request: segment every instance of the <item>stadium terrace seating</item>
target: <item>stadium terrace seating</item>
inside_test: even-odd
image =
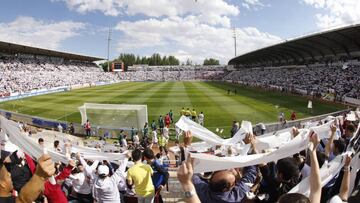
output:
[[[28,92],[32,90],[57,87],[62,86],[101,82],[107,82],[120,80],[115,74],[109,73],[104,73],[102,69],[92,63],[82,62],[67,61],[59,59],[53,59],[41,57],[31,58],[1,57],[0,62],[0,93],[24,92]]]
[[[311,65],[255,68],[230,71],[229,67],[225,66],[149,66],[145,65],[129,66],[129,72],[119,72],[118,74],[106,73],[100,68],[92,63],[68,61],[57,58],[34,57],[27,58],[1,57],[0,62],[0,94],[3,95],[14,92],[28,92],[32,90],[70,85],[126,80],[131,81],[173,81],[196,80],[229,80],[246,85],[277,89],[281,91],[291,92],[301,94],[323,96],[330,92],[334,94],[336,100],[341,101],[344,96],[352,98],[360,99],[360,74],[359,70],[360,66],[359,62],[333,63],[329,65],[317,63]]]
[[[265,68],[260,68],[244,69],[232,72],[225,76],[223,80],[230,80],[238,82],[245,85],[262,87],[263,88],[276,88],[282,91],[311,95],[324,95],[330,92],[334,92],[337,100],[341,100],[344,96],[359,99],[360,97],[360,64],[352,65],[346,65],[346,68],[341,64],[329,66],[320,64],[316,66],[301,66],[296,68],[290,67],[292,68],[275,68],[271,67]]]

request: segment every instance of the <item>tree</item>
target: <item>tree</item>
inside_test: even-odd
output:
[[[111,62],[120,61],[124,62],[125,70],[127,70],[128,66],[131,66],[135,64],[146,64],[150,66],[170,65],[179,65],[180,63],[178,59],[174,56],[164,56],[162,57],[159,53],[155,53],[149,57],[144,56],[142,57],[138,55],[136,56],[133,54],[125,53],[121,53],[117,59]],[[104,68],[103,64],[101,64],[103,68]]]
[[[162,59],[162,65],[166,66],[164,65],[170,65],[169,58],[166,57],[168,56],[164,56]]]
[[[148,58],[145,56],[141,58],[141,64],[148,64],[149,62]]]
[[[139,55],[137,55],[135,62],[135,64],[141,64],[141,60]]]
[[[212,58],[206,59],[208,58],[206,58],[203,63],[203,65],[207,66],[208,65],[219,65],[219,63],[220,65],[219,60]]]
[[[129,65],[130,66],[131,66],[135,64],[136,58],[134,54],[122,53],[118,58],[118,60],[122,61],[124,64],[126,71]]]
[[[189,66],[189,65],[193,65],[193,62],[188,58],[186,61],[186,65]]]
[[[168,58],[169,62],[169,65],[179,65],[180,64],[179,60],[175,57],[170,55]]]
[[[109,71],[107,70],[108,68],[108,62],[105,62],[100,64],[101,67],[104,71],[105,72]],[[111,70],[111,63],[113,62],[109,61],[110,65],[109,67],[110,67]]]

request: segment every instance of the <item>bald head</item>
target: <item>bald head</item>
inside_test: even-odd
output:
[[[209,184],[211,191],[216,192],[221,192],[230,191],[235,185],[236,179],[234,175],[231,171],[218,171],[214,173],[211,178]]]

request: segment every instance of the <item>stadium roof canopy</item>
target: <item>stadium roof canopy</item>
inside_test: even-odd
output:
[[[229,65],[234,65],[237,67],[274,66],[279,65],[293,65],[313,63],[317,61],[327,61],[348,58],[355,58],[360,56],[360,24],[357,24],[317,33],[285,41],[280,43],[263,48],[235,57],[228,62]]]
[[[0,53],[15,54],[23,54],[42,55],[52,57],[56,57],[63,58],[68,60],[89,61],[94,61],[105,60],[102,58],[94,57],[75,54],[45,49],[22,45],[0,41]]]

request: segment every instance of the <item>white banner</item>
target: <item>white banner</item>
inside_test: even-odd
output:
[[[20,130],[16,122],[7,119],[0,115],[0,125],[4,132],[8,135],[10,142],[16,145],[26,153],[33,157],[38,158],[43,154],[43,148],[37,143],[29,137],[23,134]],[[85,159],[96,160],[106,160],[110,161],[117,160],[122,160],[126,157],[120,153],[110,153],[100,152],[95,149],[77,146],[72,146],[70,153],[75,153],[80,152]],[[67,163],[68,159],[65,155],[57,152],[47,148],[49,154],[54,161],[59,161],[63,163]]]

